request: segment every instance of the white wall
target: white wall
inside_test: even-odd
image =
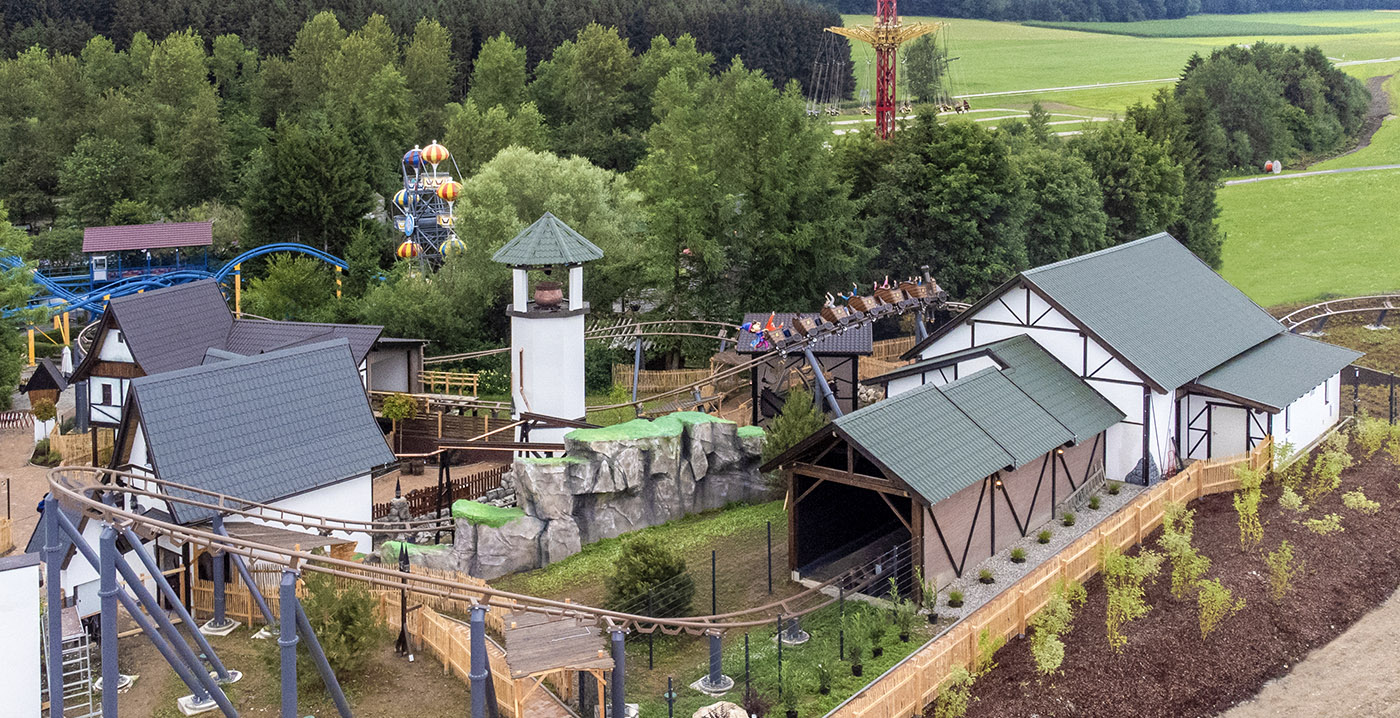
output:
[[[1339,399],[1340,387],[1340,373],[1331,377],[1307,394],[1298,399],[1274,419],[1274,431],[1277,444],[1291,443],[1295,449],[1302,448],[1318,438],[1339,420],[1341,403]]]
[[[109,329],[99,347],[98,354],[98,359],[105,361],[134,363],[134,358],[120,331],[116,329]]]
[[[584,352],[584,314],[555,317],[512,317],[511,356],[512,396],[515,410],[569,419],[582,419],[585,415]],[[531,441],[543,443],[562,443],[564,434],[570,429],[533,430],[530,435]]]
[[[325,516],[332,518],[354,520],[369,522],[373,520],[373,486],[370,473],[358,477],[269,504],[273,507]],[[356,550],[365,553],[372,552],[372,539],[368,533],[335,531],[331,535],[356,541]],[[299,526],[283,524],[277,521],[237,517],[229,520],[249,521],[279,528],[305,532],[310,531]]]
[[[926,384],[941,386],[986,368],[993,368],[999,366],[994,360],[984,355],[970,358],[948,366],[935,368],[920,373],[891,380],[888,385],[887,396],[893,396]]]
[[[1068,318],[1022,284],[1009,289],[997,300],[992,301],[922,351],[919,359],[927,359],[1021,335],[1027,335],[1124,413],[1127,418],[1106,431],[1106,474],[1109,479],[1121,479],[1136,467],[1142,456],[1142,427],[1144,408],[1142,379],[1093,339],[1088,337]],[[1155,395],[1152,401],[1153,423],[1162,427],[1162,434],[1149,439],[1159,472],[1170,449],[1174,404],[1171,394]],[[906,381],[899,386],[905,391],[918,383]],[[890,395],[897,393],[892,381]]]
[[[0,638],[0,646],[5,646],[6,662],[5,669],[0,672],[0,697],[3,697],[5,715],[20,716],[40,716],[41,667],[40,638],[40,564],[0,570]]]
[[[93,376],[88,380],[89,393],[90,421],[112,425],[120,423],[127,393],[130,387],[130,380],[106,377]],[[111,405],[102,404],[104,386],[111,386]]]
[[[62,573],[62,585],[66,593],[77,593],[77,608],[80,618],[100,612],[98,590],[100,577],[97,568],[91,565],[81,553],[74,549],[70,556],[68,566]],[[154,593],[156,589],[155,582],[134,550],[123,553],[121,558],[134,570],[146,588]],[[88,520],[81,525],[82,537],[97,556],[100,552],[100,538],[103,524],[96,520]],[[142,542],[146,550],[154,556],[154,542]],[[118,583],[125,583],[118,574]]]
[[[370,390],[389,392],[410,392],[409,374],[409,360],[407,351],[393,350],[386,351],[375,350],[370,352],[366,360],[370,367],[369,372]]]

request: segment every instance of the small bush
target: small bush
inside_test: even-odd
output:
[[[1105,489],[1108,494],[1115,496],[1119,494],[1121,490],[1122,482],[1114,481],[1108,481]]]
[[[1006,644],[1005,636],[992,636],[989,629],[984,628],[978,633],[977,654],[972,671],[976,677],[984,676],[997,666],[994,660],[995,653]]]
[[[1269,553],[1266,557],[1266,562],[1269,568],[1272,600],[1276,603],[1280,603],[1290,589],[1294,579],[1299,576],[1304,569],[1304,564],[1300,561],[1295,563],[1293,546],[1285,539],[1275,551]]]
[[[1126,645],[1127,637],[1120,631],[1125,624],[1147,614],[1153,608],[1146,602],[1144,584],[1148,579],[1155,579],[1162,565],[1162,555],[1149,550],[1141,550],[1136,557],[1128,557],[1109,543],[1100,550],[1100,566],[1107,595],[1106,632],[1110,646],[1120,653]]]
[[[845,617],[845,645],[848,659],[853,666],[861,666],[868,646],[868,635],[864,625],[863,613],[853,612]]]
[[[1363,412],[1357,416],[1352,433],[1358,451],[1363,459],[1369,459],[1382,448],[1391,435],[1392,427],[1388,422],[1372,417]]]
[[[1204,639],[1217,628],[1222,621],[1245,607],[1245,599],[1242,597],[1235,601],[1232,592],[1223,586],[1219,579],[1200,581],[1198,594],[1199,618],[1201,635]]]
[[[1029,621],[1028,625],[1033,631],[1031,635],[1031,652],[1040,674],[1047,675],[1057,670],[1062,663],[1064,655],[1063,635],[1071,630],[1075,605],[1084,603],[1088,594],[1080,583],[1058,578],[1053,586],[1046,606]]]
[[[808,690],[805,674],[800,669],[792,668],[783,677],[782,695],[780,699],[783,707],[788,712],[795,711],[803,694]]]
[[[1353,459],[1348,450],[1348,435],[1344,432],[1338,431],[1329,436],[1323,443],[1321,452],[1314,461],[1312,469],[1312,478],[1305,492],[1309,500],[1314,500],[1340,487],[1342,472],[1353,464]]]
[[[1088,507],[1092,510],[1098,510],[1101,504],[1101,500],[1098,495],[1094,495],[1090,497],[1088,503]]]
[[[1037,535],[1037,541],[1041,544],[1047,544],[1051,541],[1052,533],[1049,529],[1043,529]]]
[[[818,663],[815,668],[818,690],[820,694],[825,695],[829,693],[831,687],[832,677],[831,670],[822,663]]]
[[[1292,489],[1285,486],[1279,499],[1279,503],[1282,507],[1298,513],[1302,513],[1307,511],[1308,507],[1304,502],[1303,498]]]
[[[1367,498],[1360,487],[1356,489],[1343,494],[1343,502],[1345,507],[1366,514],[1376,514],[1380,509],[1380,503]]]
[[[1062,525],[1069,527],[1074,525],[1076,518],[1074,513],[1066,511],[1061,517]]]
[[[1248,550],[1258,545],[1262,538],[1262,527],[1258,513],[1258,508],[1263,496],[1261,487],[1266,474],[1263,470],[1250,469],[1247,465],[1241,465],[1235,469],[1236,477],[1240,484],[1240,490],[1233,495],[1233,503],[1238,515],[1238,522],[1242,549]]]
[[[933,718],[961,718],[966,714],[971,702],[971,687],[976,677],[966,669],[959,667],[953,669],[940,688],[934,703]]]
[[[760,718],[765,718],[771,710],[772,706],[772,702],[762,696],[750,686],[746,690],[743,700],[742,708],[748,715]]]
[[[948,592],[947,606],[955,608],[962,607],[964,600],[964,593],[959,590],[952,590]]]
[[[1341,518],[1337,513],[1332,513],[1318,519],[1310,519],[1303,521],[1303,525],[1314,533],[1324,536],[1343,531]]]
[[[978,577],[980,582],[989,584],[995,582],[994,576],[991,570],[984,568],[979,571]]]
[[[1024,548],[1020,547],[1017,547],[1012,549],[1009,555],[1011,560],[1016,563],[1023,563],[1026,559],[1026,553]]]
[[[772,422],[762,452],[762,461],[766,462],[778,456],[826,425],[827,417],[817,410],[812,394],[805,387],[797,386],[790,389],[781,409]]]
[[[922,608],[932,614],[936,612],[939,589],[935,581],[926,580],[922,568],[917,566],[914,569],[914,578],[920,589]]]
[[[1169,501],[1165,504],[1163,520],[1163,532],[1158,542],[1171,563],[1171,592],[1176,599],[1185,598],[1207,572],[1211,563],[1210,559],[1200,554],[1192,544],[1194,525],[1194,511],[1186,508],[1182,503]]]
[[[58,415],[54,401],[47,399],[39,399],[32,404],[32,412],[36,420],[43,422],[51,421]]]
[[[1286,442],[1276,447],[1275,456],[1279,457],[1276,463],[1277,468],[1275,475],[1279,483],[1283,487],[1297,491],[1301,489],[1303,481],[1308,472],[1309,458],[1307,454],[1295,456],[1295,447],[1290,443]]]
[[[614,572],[605,579],[606,594],[604,606],[613,610],[636,613],[647,605],[647,598],[650,591],[650,603],[659,617],[689,616],[695,591],[694,579],[687,573],[686,563],[673,549],[656,538],[644,534],[629,539],[624,543],[614,564]]]
[[[866,616],[863,622],[866,629],[866,634],[869,639],[872,652],[877,648],[881,647],[882,640],[886,634],[888,626],[887,622],[877,615]]]
[[[918,606],[911,600],[901,596],[896,579],[892,576],[889,580],[890,586],[889,600],[893,603],[893,621],[902,640],[907,640],[912,630],[918,615]]]

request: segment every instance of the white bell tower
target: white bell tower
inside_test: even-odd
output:
[[[603,257],[602,251],[548,211],[494,254],[493,261],[511,266],[513,278],[512,303],[506,308],[511,320],[511,389],[514,419],[526,413],[570,420],[585,419],[584,321],[590,307],[583,300],[583,263]],[[532,429],[527,440],[538,443],[561,443],[569,428]],[[532,288],[531,272],[537,272]]]

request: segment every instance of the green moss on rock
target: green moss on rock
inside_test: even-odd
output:
[[[430,545],[423,545],[398,541],[385,541],[379,549],[381,559],[387,564],[397,564],[402,549],[407,549],[409,556],[436,554],[449,550],[451,546],[446,544]]]
[[[561,457],[523,457],[518,460],[526,463],[542,465],[579,464],[587,463],[586,460],[576,457],[563,456]]]
[[[677,436],[681,434],[685,427],[706,423],[733,423],[733,422],[700,412],[690,411],[673,413],[653,420],[638,419],[610,426],[593,429],[577,429],[567,434],[565,438],[585,443]]]
[[[499,528],[517,518],[524,516],[525,512],[519,508],[513,508],[497,507],[470,500],[458,500],[452,504],[452,514],[454,518],[465,519],[473,524],[489,526],[495,528]]]
[[[761,437],[759,438],[766,437],[766,432],[761,426],[742,426],[737,431],[737,435],[741,438]]]

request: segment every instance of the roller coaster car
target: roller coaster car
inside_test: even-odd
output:
[[[832,324],[839,324],[844,320],[851,316],[851,311],[844,307],[829,305],[822,308],[820,313],[823,319]]]
[[[930,297],[930,293],[926,286],[908,281],[900,283],[900,288],[908,297],[916,299],[924,299]]]
[[[897,288],[882,288],[876,292],[876,296],[883,302],[893,305],[898,304],[904,300],[905,296],[904,292]]]
[[[877,297],[854,296],[848,302],[848,306],[855,311],[868,314],[873,313],[880,303]]]
[[[805,337],[811,336],[813,332],[817,330],[821,322],[820,318],[799,318],[793,319],[793,327],[799,334]]]
[[[791,337],[791,332],[784,328],[777,328],[779,329],[767,330],[765,334],[772,346],[776,347],[787,343]]]

